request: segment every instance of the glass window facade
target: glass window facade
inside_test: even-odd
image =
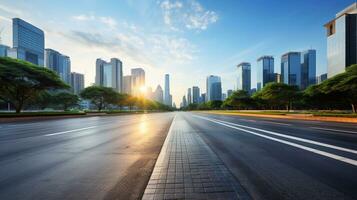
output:
[[[60,53],[52,49],[46,49],[45,52],[45,67],[46,67],[56,72],[65,83],[70,84],[71,79],[70,81],[71,66],[70,57],[63,55]]]
[[[257,69],[257,89],[258,91],[262,89],[267,83],[275,81],[274,80],[274,58],[271,56],[264,56],[260,58],[259,58],[257,62],[258,62]]]
[[[301,89],[306,89],[308,86],[316,84],[316,51],[314,50],[308,50],[303,52],[302,51],[301,60]]]
[[[251,64],[249,63],[242,63],[237,66],[238,70],[237,85],[237,89],[239,90],[243,90],[249,92],[250,92],[251,86]]]
[[[301,56],[299,52],[290,52],[288,53],[283,55],[281,59],[281,81],[286,84],[291,85],[295,85],[301,88]]]
[[[206,82],[206,101],[221,100],[222,98],[222,97],[221,78],[218,76],[211,75],[207,77]]]
[[[103,79],[102,86],[107,87],[112,87],[113,83],[112,76],[112,65],[107,63],[103,65],[103,76],[102,81]]]

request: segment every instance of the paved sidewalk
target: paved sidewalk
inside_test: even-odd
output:
[[[218,157],[189,125],[180,115],[177,115],[172,124],[169,132],[161,151],[150,179],[143,196],[143,200],[152,199],[251,199]]]

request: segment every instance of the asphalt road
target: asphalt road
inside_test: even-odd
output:
[[[145,188],[173,118],[173,113],[150,114],[104,117],[79,118],[28,122],[20,123],[0,124],[0,199],[108,199],[135,199],[140,198]]]
[[[175,114],[188,122],[189,128],[203,139],[249,194],[254,199],[357,199],[357,126],[353,124],[261,118],[177,112],[175,113],[164,113],[120,116],[80,118],[0,124],[0,199],[136,199],[141,197],[152,172],[154,165]]]

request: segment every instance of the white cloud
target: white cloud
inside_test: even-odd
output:
[[[19,16],[23,14],[23,12],[21,10],[11,7],[0,4],[0,10],[1,10],[7,13],[12,14]]]
[[[210,24],[212,24],[218,21],[218,15],[215,11],[206,10],[200,3],[195,0],[176,1],[170,0],[164,0],[160,3],[160,7],[162,11],[163,19],[164,23],[174,30],[181,30],[182,26],[188,29],[197,30],[206,30]]]
[[[90,15],[80,14],[82,15],[78,15],[71,17],[74,19],[80,21],[86,21],[95,20],[95,16],[94,15]]]

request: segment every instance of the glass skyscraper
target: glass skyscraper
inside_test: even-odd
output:
[[[106,87],[110,87],[120,93],[123,91],[123,80],[122,63],[119,59],[115,58],[111,58],[110,62],[107,62],[101,59],[97,59],[96,62],[96,74],[95,81],[96,85],[98,85]]]
[[[243,62],[237,65],[238,72],[237,85],[237,89],[239,90],[243,90],[249,92],[250,92],[251,86],[251,64],[247,62]]]
[[[70,58],[67,56],[60,53],[59,52],[52,49],[45,49],[45,67],[46,67],[56,72],[65,83],[70,84],[71,80],[71,65]]]
[[[25,21],[21,19],[17,18],[13,18],[12,22],[13,34],[13,48],[9,49],[8,54],[9,57],[25,60],[32,63],[40,66],[44,66],[44,48],[45,44],[44,37],[44,32],[40,29]]]
[[[78,95],[84,88],[84,74],[76,73],[77,72],[72,72],[71,75],[71,85],[73,93]]]
[[[353,3],[353,4],[336,14],[336,18],[324,25],[327,31],[327,52],[328,78],[338,74],[344,72],[346,67],[357,63],[357,13],[357,3]]]
[[[144,69],[140,68],[133,68],[132,70],[131,68],[132,84],[132,93],[135,97],[136,96],[140,95],[140,88],[144,86],[145,86],[145,73]]]
[[[262,89],[266,84],[270,82],[274,82],[274,58],[271,56],[263,56],[259,58],[258,57],[257,64],[257,89],[258,91]]]
[[[209,101],[222,100],[222,91],[221,78],[218,76],[211,75],[207,77],[206,82],[206,99],[207,103]]]
[[[308,50],[301,52],[301,89],[306,89],[308,86],[317,84],[316,83],[316,50],[314,50],[310,49],[312,50]]]
[[[196,104],[200,103],[200,91],[199,87],[195,86],[193,86],[192,89],[192,101],[195,105]]]
[[[288,52],[281,57],[281,82],[290,85],[295,85],[301,88],[301,56],[300,52]]]
[[[164,90],[165,96],[165,104],[171,106],[172,104],[172,100],[170,96],[170,83],[169,74],[165,74],[165,92]]]

